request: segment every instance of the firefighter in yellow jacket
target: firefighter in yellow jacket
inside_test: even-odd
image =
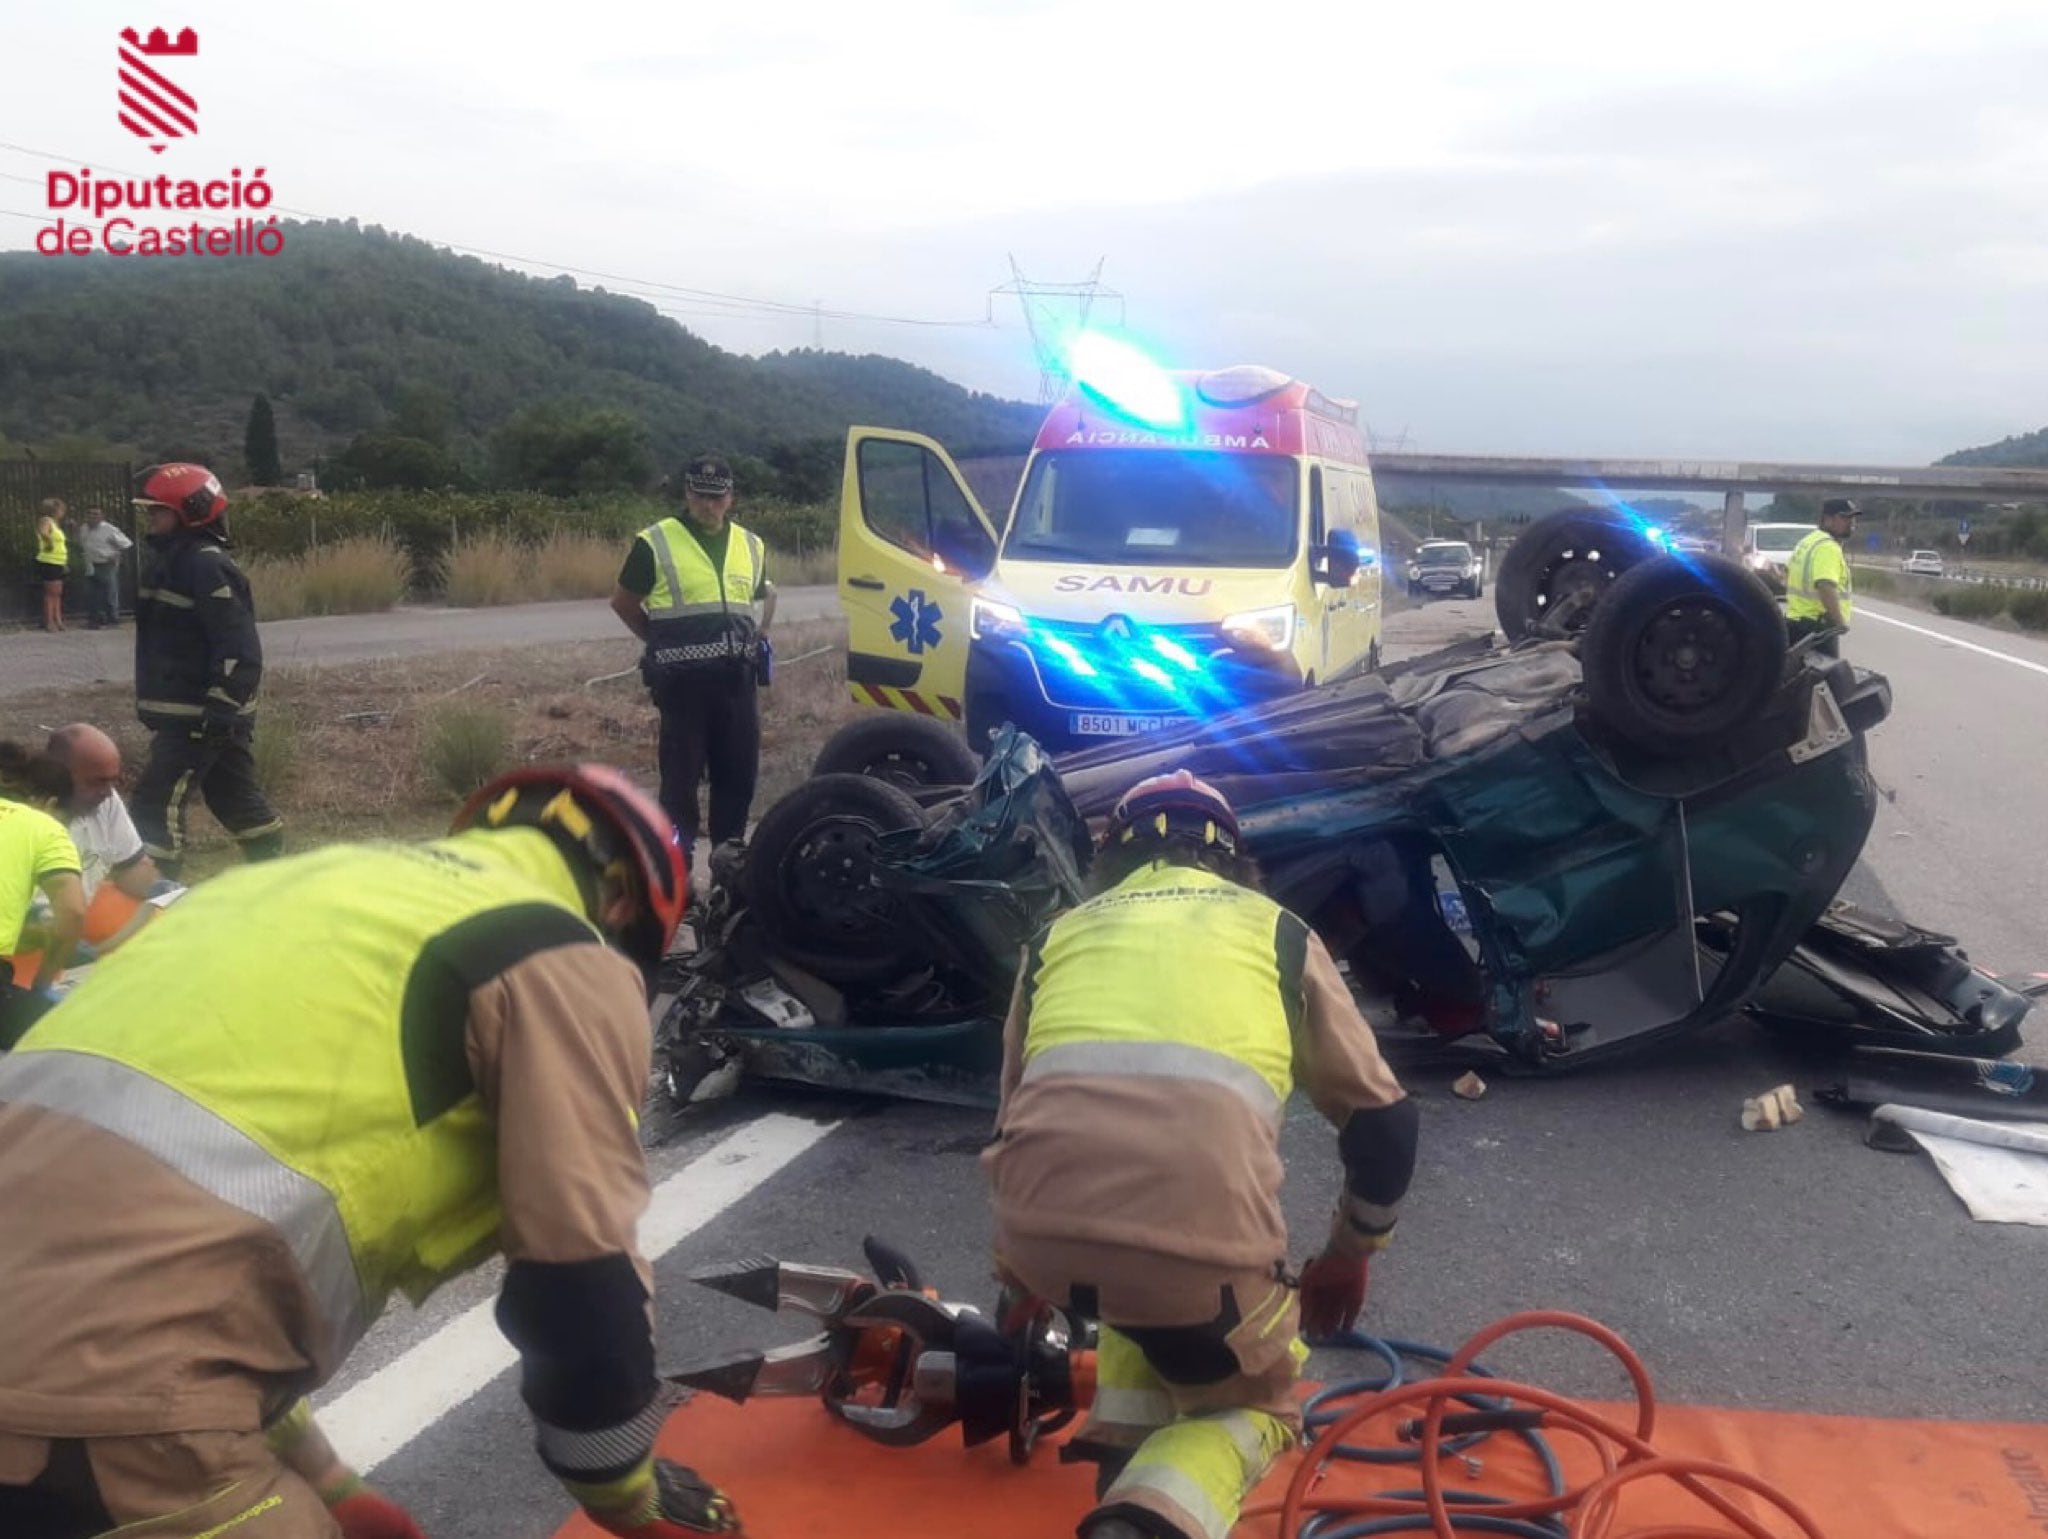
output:
[[[737,1527],[728,1501],[688,1471],[650,1456],[667,1404],[654,1369],[651,1272],[634,1239],[649,1187],[636,1127],[651,1054],[645,973],[659,963],[685,905],[685,879],[672,823],[616,769],[588,766],[519,769],[482,788],[439,842],[346,845],[236,869],[193,891],[42,1018],[0,1069],[0,1535],[79,1539],[117,1531],[125,1539],[417,1539],[413,1521],[340,1462],[305,1410],[396,1292],[416,1300],[496,1251],[508,1258],[496,1318],[522,1357],[521,1393],[536,1423],[538,1455],[603,1529],[627,1539],[672,1539]]]
[[[1257,891],[1232,808],[1215,790],[1184,771],[1139,782],[1115,807],[1095,863],[1096,896],[1058,919],[1023,967],[1006,1024],[998,1136],[983,1158],[993,1186],[997,1271],[1009,1287],[1102,1323],[1096,1399],[1077,1442],[1101,1463],[1097,1508],[1080,1527],[1084,1539],[1227,1539],[1244,1495],[1301,1429],[1294,1388],[1304,1356],[1296,1325],[1321,1338],[1352,1327],[1365,1301],[1368,1258],[1388,1241],[1414,1166],[1418,1120],[1319,938],[1299,919]],[[1322,1251],[1290,1286],[1279,1139],[1284,1106],[1297,1081],[1338,1132],[1346,1182]]]

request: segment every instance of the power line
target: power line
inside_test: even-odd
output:
[[[993,299],[998,295],[1017,296],[1041,370],[1040,386],[1041,404],[1049,404],[1058,397],[1067,374],[1057,319],[1048,315],[1044,330],[1032,306],[1033,299],[1071,299],[1076,306],[1075,331],[1084,330],[1095,302],[1102,297],[1117,300],[1121,325],[1124,295],[1101,284],[1100,275],[1106,258],[1099,258],[1089,279],[1078,282],[1047,283],[1027,280],[1013,255],[1009,258],[1013,281],[989,291],[988,318],[993,323]]]
[[[702,302],[710,302],[814,321],[833,320],[939,328],[987,328],[992,319],[955,319],[907,316],[842,309],[827,309],[818,304],[802,304],[669,283],[661,280],[607,272],[423,236],[415,238],[452,251],[613,283],[629,283]],[[0,139],[0,148],[62,165],[75,165],[93,172],[127,179],[152,180],[160,173],[143,173],[99,164],[79,157],[68,157]],[[331,216],[283,205],[270,205],[279,212],[305,219],[335,222]],[[45,185],[32,179],[0,173],[31,185]],[[725,312],[703,311],[708,316]]]

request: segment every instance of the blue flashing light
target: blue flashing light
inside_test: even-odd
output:
[[[1068,370],[1076,382],[1120,414],[1155,429],[1167,430],[1185,427],[1188,421],[1187,405],[1181,389],[1168,372],[1138,348],[1099,332],[1084,332],[1075,337],[1068,350]]]
[[[1201,667],[1200,660],[1186,648],[1169,637],[1155,634],[1150,640],[1154,651],[1185,670],[1194,671]]]
[[[1131,670],[1141,677],[1170,690],[1177,687],[1174,678],[1157,664],[1146,658],[1133,658],[1130,663]]]
[[[1098,671],[1081,652],[1069,642],[1056,636],[1042,635],[1038,638],[1063,661],[1078,677],[1095,677]]]

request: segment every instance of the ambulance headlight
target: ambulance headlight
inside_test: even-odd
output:
[[[1221,631],[1234,641],[1244,641],[1268,650],[1285,651],[1292,646],[1297,615],[1295,605],[1285,604],[1226,616],[1221,623]]]
[[[1025,634],[1026,626],[1022,612],[1014,606],[987,598],[974,598],[971,609],[970,632],[973,640],[998,641],[1021,639]]]

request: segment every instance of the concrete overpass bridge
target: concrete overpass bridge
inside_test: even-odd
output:
[[[1746,526],[1746,493],[1938,499],[1987,503],[2048,502],[2048,470],[1949,466],[1915,467],[1646,458],[1564,458],[1381,452],[1371,455],[1376,480],[1457,481],[1506,485],[1639,491],[1722,492],[1724,499],[1723,549],[1741,550]]]

